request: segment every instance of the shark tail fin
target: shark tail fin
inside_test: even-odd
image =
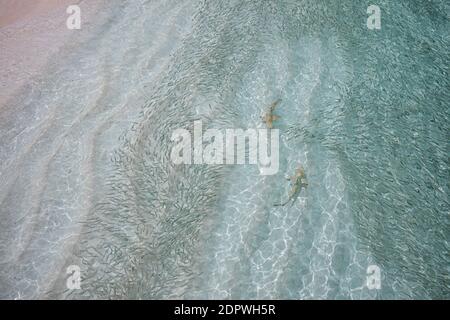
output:
[[[271,113],[275,110],[276,106],[283,100],[281,99],[282,98],[278,99],[272,103],[272,106],[271,104],[270,109]]]
[[[275,203],[274,206],[284,206],[291,200],[289,199],[284,202],[282,203]]]

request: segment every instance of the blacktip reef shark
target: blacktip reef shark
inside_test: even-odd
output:
[[[282,203],[274,204],[274,206],[285,206],[288,202],[292,200],[292,205],[298,197],[302,189],[302,188],[306,188],[308,185],[306,178],[306,175],[303,167],[300,165],[296,170],[294,176],[288,178],[291,182],[292,187],[289,193],[288,199],[284,202]]]
[[[273,121],[275,121],[279,119],[280,117],[274,114],[273,113],[275,109],[275,108],[281,101],[281,99],[278,99],[271,104],[268,111],[262,116],[261,115],[262,120],[270,130],[271,129],[273,128]]]

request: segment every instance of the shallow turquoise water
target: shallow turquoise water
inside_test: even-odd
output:
[[[151,82],[144,63],[130,71],[141,86],[133,126],[116,129],[123,134],[112,158],[97,161],[98,168],[105,168],[105,189],[97,195],[88,216],[80,220],[84,226],[78,242],[65,263],[82,266],[82,291],[68,291],[58,282],[47,295],[68,298],[240,298],[332,299],[449,298],[449,184],[449,32],[449,4],[445,1],[377,1],[382,19],[381,30],[369,30],[366,25],[368,1],[304,1],[208,1],[184,3],[181,9],[170,2],[157,8],[162,12],[176,11],[167,24],[180,27],[183,35],[180,46],[171,51],[170,40],[157,38],[159,32],[145,15],[152,2],[142,0],[141,7],[111,6],[109,28],[82,47],[80,53],[101,39],[103,47],[117,46],[118,52],[125,46],[109,35],[120,31],[134,38],[133,32],[143,31],[132,47],[141,56],[171,56],[157,82]],[[273,176],[260,176],[256,166],[174,166],[170,160],[171,133],[178,128],[189,128],[194,120],[201,119],[207,128],[261,128],[260,114],[277,98],[283,99],[276,112],[282,117],[276,124],[281,133],[280,172]],[[284,175],[291,175],[299,163],[304,166],[309,184],[292,206],[274,207],[274,203],[285,197],[289,189]],[[377,265],[381,272],[381,288],[373,291],[366,286],[367,267]],[[133,89],[131,80],[122,84],[112,78],[121,92]],[[111,53],[109,65],[120,67],[122,58]],[[156,53],[151,50],[150,42],[163,42]],[[118,103],[112,93],[107,104]]]

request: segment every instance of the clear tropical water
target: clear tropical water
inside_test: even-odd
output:
[[[368,1],[133,1],[133,5],[111,0],[88,36],[80,39],[49,67],[53,75],[40,79],[36,90],[25,90],[15,104],[28,106],[1,124],[2,162],[1,204],[0,293],[1,298],[15,297],[19,291],[25,297],[92,298],[240,298],[334,299],[449,298],[449,97],[449,5],[447,1],[380,0],[382,30],[369,30],[366,25]],[[279,174],[261,177],[256,166],[173,165],[170,160],[171,134],[176,128],[188,128],[198,118],[209,128],[261,128],[260,115],[272,101],[281,98],[276,126],[281,134]],[[304,166],[309,184],[292,206],[274,207],[290,191],[284,175],[290,175],[300,163]],[[81,265],[82,290],[66,290],[66,265]],[[367,268],[373,264],[381,269],[381,290],[371,290],[366,286]]]

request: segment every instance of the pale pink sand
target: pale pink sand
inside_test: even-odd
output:
[[[45,72],[44,67],[50,62],[50,58],[68,43],[78,41],[89,32],[89,28],[84,26],[93,19],[97,10],[103,5],[107,5],[107,0],[91,0],[87,1],[75,0],[0,0],[0,113],[19,92],[26,86],[33,88],[35,80],[38,76]],[[82,25],[81,30],[70,30],[65,26],[68,15],[66,11],[67,7],[73,4],[79,4],[81,8]]]
[[[79,1],[69,0],[0,0],[0,28],[2,27],[33,16],[45,14],[54,10],[62,7],[66,7],[71,4],[77,3]]]

